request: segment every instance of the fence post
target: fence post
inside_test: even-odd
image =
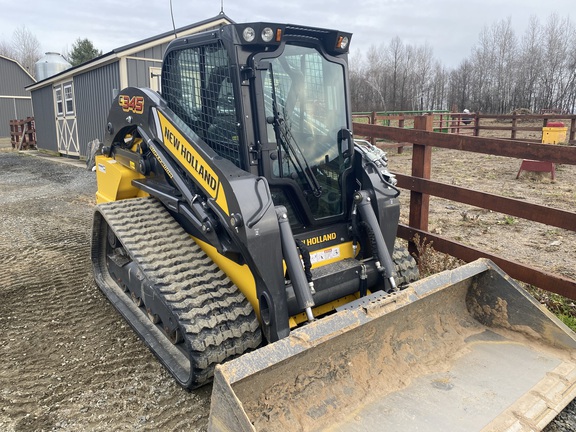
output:
[[[377,121],[377,115],[375,111],[372,111],[371,116],[369,122],[374,125]],[[376,140],[374,137],[370,137],[370,143],[373,145],[375,145]]]
[[[403,116],[401,116],[398,122],[398,127],[400,128],[404,128],[405,126],[405,117]]]
[[[479,131],[480,121],[479,114],[477,113],[475,113],[474,120],[474,136],[479,136]]]
[[[429,195],[418,192],[411,191],[410,196],[409,226],[424,231],[428,231],[429,203]],[[432,147],[418,144],[413,144],[412,167],[412,176],[426,179],[430,179],[431,171],[431,161]],[[414,130],[433,131],[433,117],[429,115],[424,116],[416,116],[414,119]],[[415,256],[417,253],[416,246],[412,239],[409,242],[409,252]]]
[[[512,119],[512,124],[511,139],[516,139],[517,134],[516,136],[517,119],[517,115],[514,111]]]
[[[576,118],[572,118],[571,121],[570,131],[569,138],[569,144],[573,144],[574,143],[576,128]]]

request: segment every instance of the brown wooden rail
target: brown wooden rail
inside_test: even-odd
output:
[[[542,128],[547,126],[549,121],[561,121],[567,129],[567,135],[568,143],[575,144],[576,128],[576,115],[544,114],[523,114],[501,115],[474,114],[474,136],[479,136],[481,130],[506,131],[510,131],[510,139],[517,140],[517,132],[522,131],[542,132]],[[490,119],[506,121],[511,121],[510,125],[497,126],[491,125],[481,125],[482,119]],[[540,121],[543,126],[519,126],[519,123],[526,120],[531,120]],[[534,141],[539,142],[542,140],[530,140],[524,139],[524,141]]]
[[[412,172],[410,176],[397,173],[398,187],[410,190],[410,209],[408,225],[400,225],[398,235],[411,243],[411,250],[415,250],[413,242],[414,234],[433,242],[435,249],[468,262],[483,257],[491,259],[513,278],[572,299],[576,300],[576,281],[568,278],[526,265],[504,257],[492,254],[428,232],[429,197],[434,196],[474,206],[499,212],[556,227],[576,232],[576,213],[529,203],[522,201],[433,181],[430,180],[432,147],[436,147],[523,159],[532,159],[557,163],[576,165],[576,147],[543,144],[431,132],[433,125],[432,116],[420,116],[415,118],[414,129],[404,129],[368,124],[354,123],[354,134],[398,142],[409,142],[413,143]]]
[[[576,115],[549,114],[515,114],[497,115],[474,113],[464,113],[453,112],[449,113],[432,113],[432,131],[466,135],[480,136],[482,131],[489,131],[510,132],[510,139],[515,140],[541,142],[541,139],[524,139],[518,138],[518,132],[542,132],[543,128],[551,121],[562,121],[567,129],[567,139],[569,144],[576,144]],[[379,115],[375,111],[370,114],[353,114],[353,120],[357,123],[392,125],[402,128],[411,126],[416,115]],[[541,126],[523,126],[522,121],[540,121]],[[500,125],[486,124],[486,120],[499,120],[504,122]],[[377,137],[369,137],[373,145]]]

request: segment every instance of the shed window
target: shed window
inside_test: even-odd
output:
[[[63,115],[63,106],[62,91],[60,87],[59,87],[55,89],[55,97],[56,103],[57,113],[58,117]]]
[[[66,114],[74,114],[73,95],[72,84],[68,85],[64,86],[64,96],[66,107]]]

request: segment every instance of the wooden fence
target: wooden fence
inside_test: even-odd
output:
[[[413,240],[416,234],[428,241],[432,241],[435,249],[468,262],[483,257],[491,259],[513,278],[572,299],[576,300],[576,281],[557,274],[552,273],[474,248],[428,232],[429,196],[434,196],[486,209],[572,231],[576,231],[576,213],[529,203],[528,202],[431,181],[431,155],[433,147],[481,153],[523,159],[530,159],[549,162],[576,165],[576,147],[562,146],[449,134],[433,132],[433,116],[419,116],[414,119],[414,129],[404,129],[370,124],[354,123],[354,135],[364,136],[404,143],[409,142],[413,144],[412,167],[411,175],[396,174],[399,187],[410,190],[410,202],[409,225],[399,225],[398,236],[411,242],[411,251],[415,250]]]
[[[472,114],[474,120],[472,128],[474,136],[480,136],[481,131],[499,131],[510,132],[510,139],[517,140],[517,136],[518,132],[542,132],[543,128],[547,126],[550,121],[559,121],[563,123],[567,129],[568,144],[575,144],[576,126],[576,115],[544,114],[537,115],[533,114],[498,115],[478,114]],[[501,126],[488,125],[482,124],[482,120],[489,120],[487,119],[497,120],[503,123]],[[527,121],[533,121],[540,122],[542,126],[523,126],[522,123]],[[534,139],[532,140],[523,138],[523,141],[541,142],[541,139]]]
[[[440,112],[429,115],[432,119],[432,130],[436,132],[451,133],[466,135],[479,136],[485,131],[509,132],[510,139],[535,142],[542,142],[541,139],[518,138],[518,132],[537,132],[542,133],[543,129],[551,121],[564,123],[567,130],[568,143],[576,145],[576,115],[546,114],[521,114],[495,115],[475,113],[464,113],[454,112],[448,113]],[[369,113],[353,114],[353,119],[357,123],[377,124],[387,126],[396,126],[402,128],[412,128],[416,115],[403,114],[395,115],[381,115],[376,112]],[[487,120],[497,120],[500,124],[496,125],[487,123]],[[537,122],[542,126],[525,125],[526,121],[532,123]],[[376,137],[370,137],[373,144]],[[400,149],[404,146],[396,146]]]

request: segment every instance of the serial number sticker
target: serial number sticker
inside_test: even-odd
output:
[[[106,168],[103,164],[99,163],[98,164],[98,170],[103,173],[106,173]]]
[[[310,254],[311,264],[315,264],[316,263],[333,259],[340,257],[340,247],[334,247],[315,252]]]

